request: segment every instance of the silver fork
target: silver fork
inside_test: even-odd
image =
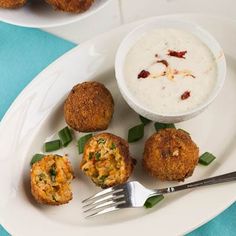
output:
[[[204,186],[233,181],[236,180],[236,172],[232,172],[230,173],[213,177],[190,183],[171,187],[160,189],[156,189],[152,190],[144,187],[143,185],[136,181],[127,182],[127,183],[115,186],[104,190],[82,201],[84,213],[88,214],[85,218],[89,217],[96,216],[106,213],[119,210],[125,208],[132,208],[143,207],[146,200],[150,197],[174,192]]]

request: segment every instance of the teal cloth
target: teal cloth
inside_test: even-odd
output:
[[[35,76],[57,58],[75,46],[75,44],[69,42],[37,29],[33,29],[23,28],[6,24],[0,22],[0,121],[11,104],[20,92]],[[189,236],[232,236],[236,235],[236,203],[229,208],[217,217],[188,235]],[[0,224],[0,236],[7,236],[9,235]]]

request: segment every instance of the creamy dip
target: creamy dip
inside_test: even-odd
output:
[[[189,111],[195,108],[204,102],[209,96],[215,85],[217,72],[215,59],[209,48],[199,39],[194,35],[185,31],[174,29],[165,28],[153,30],[147,33],[135,43],[128,53],[125,62],[124,70],[127,87],[136,99],[144,106],[154,112],[162,114],[176,114]]]

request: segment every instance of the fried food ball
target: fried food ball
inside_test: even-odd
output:
[[[80,13],[85,11],[89,9],[94,2],[94,0],[46,0],[47,3],[51,5],[57,10],[59,10],[67,12],[76,13]]]
[[[0,8],[17,8],[21,7],[26,4],[27,0],[0,0]]]
[[[72,199],[72,194],[70,186],[71,181],[74,177],[72,168],[67,156],[62,157],[58,155],[48,155],[44,157],[39,161],[34,163],[31,169],[31,191],[33,195],[37,202],[44,204],[53,205],[59,205],[67,203]]]
[[[146,141],[145,145],[143,163],[145,169],[154,176],[161,180],[178,181],[182,181],[193,174],[194,169],[198,162],[199,158],[199,149],[195,143],[191,139],[190,135],[186,132],[179,129],[170,128],[166,129],[163,129],[158,132],[154,134]]]
[[[113,186],[124,183],[127,181],[133,170],[134,163],[129,153],[129,147],[127,142],[123,139],[115,135],[108,133],[100,133],[89,139],[85,146],[83,157],[80,166],[81,170],[98,186],[105,188]]]
[[[66,100],[64,106],[64,116],[67,124],[72,128],[78,131],[85,132],[89,132],[105,130],[108,126],[112,118],[114,110],[114,102],[111,94],[107,88],[102,84],[98,82],[84,82],[73,87]]]

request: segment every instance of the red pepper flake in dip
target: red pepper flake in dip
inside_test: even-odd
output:
[[[145,70],[142,70],[138,75],[137,79],[138,77],[138,79],[143,78],[147,78],[150,74],[150,72]]]
[[[191,94],[190,95],[190,91],[185,91],[181,96],[181,100],[185,100],[189,98]]]
[[[185,59],[185,53],[186,55],[187,51],[180,51],[168,50],[168,54],[167,55],[171,56]]]
[[[157,63],[160,63],[166,66],[167,68],[169,65],[169,63],[165,60],[158,60]]]

